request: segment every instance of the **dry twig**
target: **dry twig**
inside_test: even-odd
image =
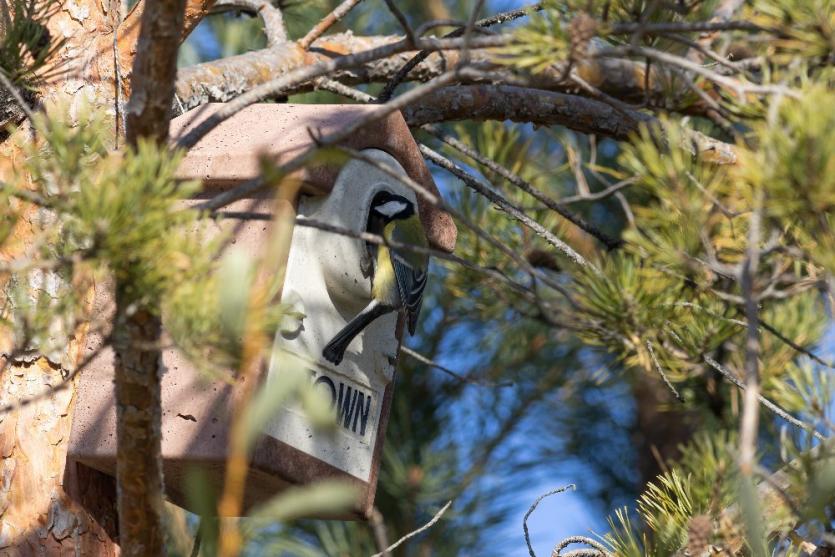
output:
[[[404,536],[384,550],[371,556],[372,557],[382,557],[385,553],[389,553],[398,547],[407,540],[431,528],[434,524],[438,522],[451,505],[452,501],[450,500],[438,511],[428,523]]]
[[[385,520],[378,508],[375,506],[372,511],[369,521],[375,541],[381,557],[390,557],[390,553],[388,549],[389,544],[386,529]]]
[[[405,346],[401,346],[400,352],[405,354],[424,364],[444,372],[454,378],[463,383],[469,383],[486,387],[497,388],[513,386],[513,382],[506,382],[496,383],[469,376],[464,376],[438,363],[415,351]]]
[[[440,140],[494,172],[533,197],[550,209],[556,212],[570,222],[589,234],[602,243],[610,250],[618,248],[623,244],[622,240],[613,238],[593,225],[587,222],[581,217],[568,210],[563,203],[556,201],[528,182],[495,161],[479,153],[459,140],[442,132],[437,127],[427,125],[421,127]]]
[[[785,410],[762,395],[758,393],[758,399],[760,403],[781,418],[798,428],[808,432],[820,441],[825,441],[827,438],[817,431],[813,425],[794,417]],[[737,387],[744,391],[746,388],[745,384],[736,377],[733,372],[709,356],[705,355],[702,357],[706,363],[716,370]]]
[[[428,160],[451,173],[460,179],[467,185],[499,207],[503,211],[533,231],[547,242],[564,254],[570,260],[579,266],[584,267],[594,268],[585,258],[537,222],[530,218],[520,209],[482,183],[476,178],[465,171],[453,162],[424,145],[420,145],[421,151]]]
[[[416,44],[416,39],[418,35],[416,33],[409,23],[405,15],[396,4],[394,0],[384,0],[385,3],[389,10],[398,22],[403,30],[409,43],[412,45]]]
[[[219,0],[214,5],[212,11],[219,12],[233,10],[241,10],[253,15],[260,17],[264,25],[264,30],[267,40],[267,44],[268,48],[284,43],[288,40],[286,27],[284,21],[281,9],[275,6],[268,0]]]
[[[573,484],[568,484],[568,485],[552,490],[541,495],[533,502],[526,513],[523,518],[523,531],[528,550],[531,557],[536,557],[530,539],[529,530],[527,525],[527,521],[529,517],[537,507],[542,500],[552,495],[562,493],[568,490],[575,490],[576,486]]]
[[[646,345],[653,363],[657,371],[666,385],[678,401],[685,402],[665,373],[658,360],[654,351],[651,341],[647,340]]]
[[[738,98],[744,101],[747,94],[762,95],[785,95],[795,99],[801,98],[799,93],[787,87],[778,85],[761,85],[743,82],[728,76],[722,75],[686,58],[652,48],[633,45],[604,48],[592,54],[597,57],[620,57],[628,55],[638,56],[666,65],[677,67],[705,78],[720,86],[733,91]]]
[[[604,546],[595,540],[585,536],[571,536],[561,541],[554,549],[552,553],[552,557],[586,557],[611,557],[611,554],[606,550]],[[587,549],[575,550],[563,555],[560,552],[568,546],[574,544],[582,544],[590,546],[592,549]]]
[[[504,283],[525,298],[528,302],[537,303],[534,294],[526,287],[513,280],[503,273],[494,268],[483,267],[455,255],[443,251],[410,244],[405,244],[392,240],[388,240],[381,236],[366,232],[358,232],[342,227],[304,217],[297,217],[295,223],[300,226],[306,226],[362,240],[369,243],[380,245],[385,245],[391,248],[427,254],[439,259],[460,265],[465,268],[485,275]]]
[[[756,195],[756,205],[750,217],[747,252],[742,268],[740,280],[742,295],[745,302],[744,309],[747,323],[745,347],[745,385],[742,414],[740,425],[740,448],[739,463],[741,474],[749,477],[753,474],[756,456],[756,440],[758,432],[759,414],[759,374],[758,361],[760,349],[758,314],[758,307],[754,292],[754,282],[758,267],[763,193],[760,189]]]
[[[428,57],[432,52],[428,50],[423,50],[417,54],[401,67],[391,80],[388,81],[378,97],[379,102],[387,102],[392,96],[398,85],[407,77],[410,72]],[[542,5],[538,3],[515,10],[501,13],[475,22],[475,26],[481,28],[485,28],[519,18],[542,9]],[[448,38],[458,37],[464,34],[464,28],[460,28],[444,36]]]
[[[339,21],[358,4],[363,0],[345,0],[340,4],[309,31],[302,39],[298,41],[298,46],[306,51],[314,41],[321,36],[331,27]]]

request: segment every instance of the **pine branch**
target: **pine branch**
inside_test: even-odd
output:
[[[420,148],[426,159],[456,176],[472,189],[489,200],[510,216],[525,226],[529,228],[562,253],[575,264],[581,267],[593,267],[585,258],[537,222],[532,219],[505,198],[492,190],[478,179],[465,171],[453,162],[422,144]]]
[[[510,85],[467,85],[440,89],[427,95],[404,110],[404,117],[411,126],[419,126],[430,123],[466,120],[506,120],[543,125],[561,125],[579,132],[624,140],[628,139],[644,125],[652,126],[657,122],[653,117],[642,112],[619,110],[603,102],[579,96]],[[738,157],[736,147],[717,140],[698,132],[690,132],[689,139],[694,153],[706,161],[721,164],[735,164]]]
[[[139,137],[146,137],[160,144],[164,143],[168,137],[170,110],[173,101],[176,76],[176,55],[182,35],[185,0],[146,0],[145,4],[151,3],[149,9],[143,12],[144,16],[141,22],[142,31],[137,44],[137,53],[133,66],[131,78],[132,93],[128,104],[126,137],[129,144],[135,146]]]
[[[537,188],[520,177],[492,160],[480,154],[460,141],[443,133],[432,125],[424,125],[420,127],[462,153],[497,173],[565,218],[606,245],[607,249],[614,249],[623,244],[621,240],[612,238],[570,211],[565,207],[563,202],[558,202],[547,196]],[[319,86],[361,102],[373,102],[374,98],[360,91],[353,89],[335,81],[322,79]],[[425,95],[415,95],[416,102],[409,102],[406,95],[396,98],[402,105],[409,106],[420,102]],[[616,192],[623,185],[619,185],[610,192],[603,192],[598,196],[589,196],[583,199],[591,200],[604,197]]]
[[[123,288],[117,287],[116,301],[117,311],[113,334],[115,391],[116,391],[117,474],[120,545],[123,554],[132,556],[159,555],[165,550],[164,527],[162,523],[163,503],[163,489],[161,454],[161,404],[160,381],[161,353],[159,348],[152,348],[162,336],[160,318],[144,308],[137,308],[131,296]]]
[[[779,417],[785,420],[796,427],[805,431],[821,441],[825,441],[826,437],[816,430],[814,425],[803,421],[793,416],[788,412],[757,392],[757,400],[764,406]],[[706,363],[718,372],[741,390],[745,391],[746,387],[744,383],[737,378],[734,373],[706,354],[703,358]]]
[[[162,333],[162,326],[156,300],[139,304],[134,285],[122,280],[115,284],[116,313],[113,334],[117,448],[117,493],[121,552],[126,556],[162,555],[165,551],[165,529],[163,525],[164,495],[161,449],[161,380],[162,354],[159,346]],[[126,139],[135,149],[141,137],[163,145],[168,137],[170,113],[176,76],[176,54],[181,40],[186,0],[145,0],[131,79],[132,92],[128,105]]]
[[[461,62],[460,52],[448,50],[441,55],[436,53],[439,49],[428,45],[425,38],[416,39],[422,51],[416,55],[408,41],[396,36],[357,36],[351,33],[343,33],[325,37],[321,37],[306,50],[297,43],[284,43],[273,47],[183,68],[177,86],[177,95],[186,110],[207,102],[227,102],[246,92],[303,67],[333,60],[335,54],[353,56],[387,46],[401,45],[377,57],[365,58],[350,67],[337,67],[321,75],[351,84],[362,83],[386,83],[391,87],[401,80],[426,81],[443,73]],[[642,103],[647,99],[663,99],[665,108],[674,108],[681,103],[682,110],[693,111],[693,106],[681,102],[682,93],[672,98],[661,89],[661,84],[671,80],[662,67],[655,68],[650,75],[645,72],[643,63],[621,57],[616,58],[593,55],[574,71],[574,75],[593,87],[598,93],[625,103]],[[564,64],[558,63],[536,74],[513,71],[505,65],[498,64],[494,53],[478,44],[477,39],[467,53],[472,65],[501,77],[497,84],[512,83],[521,79],[534,88],[565,93],[576,92],[577,82],[566,78]],[[521,17],[529,12],[524,8],[481,20],[479,28]],[[296,82],[286,86],[289,94],[310,91],[315,87],[312,80]],[[436,41],[451,40],[462,35],[463,29],[443,39],[432,39]],[[472,77],[462,79],[462,84],[483,81]],[[380,103],[391,96],[381,93]]]
[[[261,84],[233,98],[221,108],[202,121],[177,142],[180,147],[191,148],[206,134],[222,122],[253,103],[281,94],[287,94],[300,84],[311,82],[320,77],[331,76],[337,71],[357,67],[369,62],[386,58],[390,55],[410,50],[410,46],[403,40],[353,54],[349,54],[298,67],[272,80]],[[461,39],[420,39],[418,47],[440,51],[461,49],[465,44]],[[483,47],[500,46],[509,42],[507,37],[496,36],[472,39],[477,42],[474,46]]]
[[[613,238],[568,209],[561,203],[556,201],[528,182],[495,161],[479,153],[459,140],[442,132],[433,126],[422,126],[422,128],[440,140],[454,148],[466,156],[485,166],[540,202],[605,245],[608,250],[616,249],[623,244],[622,240]]]
[[[513,280],[505,274],[493,268],[489,268],[478,265],[460,257],[443,251],[410,244],[405,244],[392,240],[387,240],[381,236],[367,232],[356,232],[347,228],[303,217],[296,217],[295,225],[310,227],[340,235],[356,238],[372,244],[383,245],[393,248],[427,254],[439,259],[459,265],[467,269],[497,280],[501,282],[522,296],[530,303],[536,303],[535,295],[526,287]]]

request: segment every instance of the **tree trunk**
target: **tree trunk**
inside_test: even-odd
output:
[[[82,329],[62,354],[35,354],[13,361],[0,377],[0,406],[14,405],[25,398],[38,397],[33,403],[0,413],[0,556],[57,555],[113,556],[120,553],[116,541],[115,484],[112,478],[85,467],[67,463],[66,458],[74,408],[77,378],[68,381],[65,388],[55,390],[48,396],[37,397],[51,387],[60,385],[78,364],[86,340]],[[46,24],[51,37],[67,40],[53,62],[57,71],[38,89],[37,96],[46,107],[60,106],[73,117],[84,104],[101,107],[115,114],[112,43],[118,3],[90,0],[70,0],[63,3]],[[9,138],[0,137],[0,180],[8,180],[23,158],[19,145],[34,138],[26,122]],[[38,231],[38,223],[43,216],[30,207],[14,232],[13,241],[0,256],[2,260],[12,259],[25,251]],[[0,338],[0,362],[5,361],[12,349],[12,338]]]
[[[113,479],[82,466],[65,466],[74,402],[74,381],[72,387],[0,417],[0,449],[2,482],[0,488],[0,556],[57,555],[114,556],[119,554],[113,538],[115,534],[115,493]],[[19,399],[36,395],[50,385],[58,385],[69,370],[40,356],[30,361],[19,361],[7,369],[0,383],[0,397],[4,406]],[[81,343],[75,341],[68,351],[71,359],[75,359]]]
[[[631,389],[636,405],[636,422],[632,437],[637,454],[637,464],[639,475],[639,490],[643,491],[649,483],[665,470],[668,464],[678,458],[680,445],[690,440],[696,428],[694,422],[697,417],[696,412],[683,410],[682,405],[677,401],[661,379],[639,372]]]
[[[164,495],[161,449],[161,352],[160,347],[162,327],[157,308],[150,306],[138,306],[125,291],[133,285],[116,284],[116,320],[114,332],[115,372],[117,415],[117,497],[122,547],[124,556],[148,556],[165,554],[163,523]],[[131,79],[132,94],[127,117],[127,141],[134,148],[141,137],[163,145],[167,141],[171,107],[173,102],[177,52],[183,31],[185,0],[146,0],[143,8],[136,56]]]
[[[161,325],[159,317],[144,310],[130,311],[123,293],[117,292],[116,300],[118,311],[114,330],[115,374],[117,408],[117,476],[119,508],[119,526],[126,555],[147,556],[164,554],[164,533],[162,528],[163,504],[163,480],[160,455],[161,429],[161,406],[160,375],[161,353],[159,348]]]

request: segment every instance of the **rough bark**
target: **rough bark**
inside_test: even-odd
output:
[[[111,557],[118,555],[115,482],[111,477],[67,461],[67,451],[76,399],[76,378],[69,382],[69,387],[16,410],[0,415],[0,556],[74,555]],[[51,36],[66,38],[66,46],[59,51],[53,63],[59,70],[48,82],[40,84],[37,94],[42,103],[53,110],[66,109],[72,119],[85,104],[102,109],[115,117],[114,42],[113,30],[118,24],[117,2],[91,0],[70,0],[46,23]],[[5,406],[23,398],[41,394],[51,385],[58,385],[78,364],[86,338],[80,329],[62,354],[34,354],[13,362],[0,376],[0,405]],[[0,180],[8,180],[24,158],[19,146],[32,139],[27,123],[23,122],[20,129],[9,137],[0,136]],[[9,260],[22,254],[38,231],[42,216],[34,207],[28,207],[14,233],[13,240],[0,255],[0,260]],[[126,31],[120,34],[119,49],[123,77],[130,72],[135,43]],[[3,111],[13,120],[20,123],[22,116],[3,98]],[[0,336],[0,363],[10,351],[12,339]],[[121,30],[135,24],[126,20]]]
[[[164,496],[161,450],[161,336],[162,328],[158,307],[139,305],[128,293],[132,285],[116,284],[116,320],[114,332],[116,410],[117,414],[117,491],[121,552],[126,556],[141,556],[162,555],[166,552],[163,522]],[[127,117],[127,141],[134,147],[141,137],[163,144],[167,139],[176,72],[176,54],[183,32],[186,0],[151,0],[144,2],[137,51],[131,77],[131,93]]]
[[[66,389],[0,418],[0,547],[0,556],[54,555],[117,556],[118,549],[112,537],[114,533],[113,522],[107,523],[107,515],[115,516],[112,497],[112,481],[87,468],[66,463],[67,442],[70,436],[71,418],[75,402],[72,389]],[[21,398],[39,395],[47,386],[60,383],[68,370],[44,357],[29,361],[19,361],[6,371],[0,383],[0,404],[5,405]],[[79,341],[68,348],[69,361],[77,358]]]
[[[132,92],[128,106],[127,125],[127,139],[130,144],[135,145],[138,137],[147,137],[161,144],[167,139],[171,106],[174,94],[174,83],[176,76],[176,55],[183,32],[185,0],[151,0],[149,8],[143,11],[142,28],[138,43],[138,50],[133,67],[131,79]]]
[[[625,139],[639,129],[639,124],[653,121],[651,116],[636,111],[620,110],[602,102],[573,95],[507,85],[470,85],[445,88],[433,91],[404,110],[404,116],[410,125],[417,126],[429,123],[457,120],[510,120],[516,122],[534,122],[544,125],[561,125],[583,133],[593,133],[617,139]]]
[[[407,110],[411,124],[451,120],[510,120],[545,125],[561,125],[579,132],[624,139],[637,130],[640,124],[654,121],[650,115],[624,105],[629,102],[664,103],[665,108],[675,108],[677,100],[666,97],[675,75],[662,72],[656,65],[647,79],[644,65],[630,60],[611,58],[597,58],[582,61],[574,68],[578,75],[596,90],[599,100],[580,95],[589,93],[564,80],[560,67],[554,67],[533,76],[523,76],[526,87],[489,83],[466,84],[485,80],[478,73],[462,77],[461,83],[467,86],[445,88],[431,93]],[[176,106],[183,112],[209,102],[226,102],[263,84],[303,66],[388,45],[401,39],[396,36],[359,37],[346,32],[317,40],[308,52],[292,41],[269,48],[193,66],[180,71],[176,87]],[[347,83],[388,82],[416,52],[403,52],[333,73],[328,77]],[[410,80],[424,81],[440,75],[459,61],[458,51],[434,52],[409,73]],[[736,147],[695,132],[691,138],[703,159],[722,164],[736,163]],[[495,62],[494,56],[487,48],[472,51],[472,62],[480,68],[491,70],[489,79],[517,83],[521,77]],[[311,81],[298,84],[285,92],[291,94],[312,90],[316,85]],[[680,109],[690,113],[699,113],[699,107],[691,105]],[[607,96],[618,101],[605,102]]]
[[[623,140],[638,131],[642,124],[653,124],[656,120],[652,116],[638,111],[614,107],[604,102],[579,96],[528,88],[505,85],[470,85],[444,88],[431,92],[405,109],[404,116],[411,126],[419,126],[423,124],[459,120],[505,120],[542,125],[560,125],[579,132],[598,135]],[[703,159],[723,164],[734,164],[737,160],[736,148],[732,145],[724,143],[694,131],[690,138]]]
[[[126,81],[125,85],[129,87],[132,68],[132,62],[138,53],[142,19],[146,11],[147,1],[139,0],[124,20],[118,27],[118,49]],[[180,41],[184,40],[211,9],[216,0],[185,0],[183,12],[180,21]],[[150,20],[159,19],[162,15],[155,13],[155,7],[149,11]],[[163,25],[174,22],[159,22]]]
[[[0,86],[0,130],[5,130],[7,126],[19,124],[23,120],[25,115],[23,111],[15,101],[10,93]],[[0,140],[6,135],[6,131],[0,131]]]
[[[351,33],[342,33],[319,38],[307,52],[294,42],[281,43],[273,47],[192,66],[181,70],[177,83],[177,97],[186,110],[208,102],[223,102],[300,66],[318,62],[342,55],[358,53],[402,40],[401,36],[356,36]],[[613,58],[590,58],[577,65],[574,70],[584,81],[603,92],[626,102],[663,101],[668,105],[672,102],[663,85],[673,78],[655,67],[647,80],[644,64],[629,60]],[[366,63],[351,70],[337,73],[329,77],[347,83],[385,83],[392,79],[402,67],[417,53],[410,51]],[[456,50],[430,54],[408,74],[408,80],[423,82],[438,76],[459,62],[459,54]],[[564,79],[562,67],[555,66],[532,76],[522,75],[533,86],[541,89],[569,93],[582,93],[575,84]],[[497,77],[505,76],[509,79],[519,79],[508,67],[497,63],[495,54],[488,49],[475,49],[470,53],[472,63],[480,69],[497,72]],[[299,86],[294,92],[310,91],[313,87],[312,82]]]
[[[74,379],[68,389],[60,390],[29,405],[0,416],[0,556],[54,555],[115,556],[119,551],[114,538],[116,534],[112,479],[67,461],[66,457],[76,399]],[[113,89],[108,77],[112,63],[98,58],[99,51],[90,48],[90,38],[106,35],[112,27],[107,3],[90,0],[75,0],[64,4],[46,24],[52,37],[65,37],[67,44],[57,55],[54,64],[64,70],[39,88],[38,96],[47,107],[66,101],[72,115],[85,103],[112,107]],[[37,354],[14,362],[0,377],[0,405],[5,406],[23,398],[41,394],[51,385],[58,385],[78,364],[85,341],[83,330],[79,330],[62,354]],[[6,139],[0,136],[0,179],[7,180],[24,159],[19,146],[32,139],[25,121],[19,130]],[[42,215],[29,206],[15,231],[13,241],[0,256],[5,261],[20,255],[38,232]],[[1,362],[10,351],[12,338],[0,338]]]
[[[162,465],[160,456],[161,438],[161,403],[160,380],[161,353],[158,347],[161,331],[160,319],[145,309],[131,311],[132,301],[117,289],[117,314],[114,336],[117,425],[117,472],[119,527],[122,556],[147,556],[164,554]]]

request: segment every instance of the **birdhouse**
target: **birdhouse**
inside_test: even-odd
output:
[[[322,359],[322,348],[372,297],[366,243],[357,237],[297,224],[293,228],[282,298],[305,315],[297,328],[277,334],[273,355],[258,381],[279,381],[290,366],[303,365],[315,386],[332,398],[338,424],[336,433],[323,434],[314,429],[305,415],[293,406],[281,407],[257,440],[251,455],[243,506],[249,510],[292,485],[304,485],[324,478],[341,478],[360,487],[362,497],[350,516],[367,517],[372,509],[393,388],[396,364],[404,324],[396,312],[378,318],[352,341],[338,366]],[[405,176],[437,195],[436,187],[402,115],[396,112],[362,127],[340,144],[363,154],[343,164],[325,163],[304,166],[290,176],[297,187],[282,210],[359,234],[367,230],[372,200],[381,190],[402,195],[417,205],[419,218],[431,247],[450,252],[455,245],[456,229],[449,215],[419,196],[396,176]],[[205,188],[191,203],[197,204],[260,176],[263,157],[282,166],[314,146],[314,137],[326,137],[361,120],[380,107],[348,105],[255,104],[220,124],[188,152],[179,169],[181,179],[202,179]],[[187,475],[198,471],[218,494],[221,490],[230,434],[230,415],[239,385],[225,380],[208,380],[177,348],[165,348],[162,357],[162,453],[166,495],[177,505],[191,507],[185,488]],[[100,349],[102,338],[91,336],[85,346],[88,354],[98,354],[81,374],[68,459],[109,474],[116,474],[116,434],[112,350]],[[229,245],[255,253],[267,247],[275,204],[276,189],[257,191],[221,209],[224,217],[213,222],[213,233],[229,234]],[[171,136],[176,140],[222,106],[210,104],[176,118],[171,125]],[[102,292],[94,302],[97,316],[112,314],[112,297]]]

